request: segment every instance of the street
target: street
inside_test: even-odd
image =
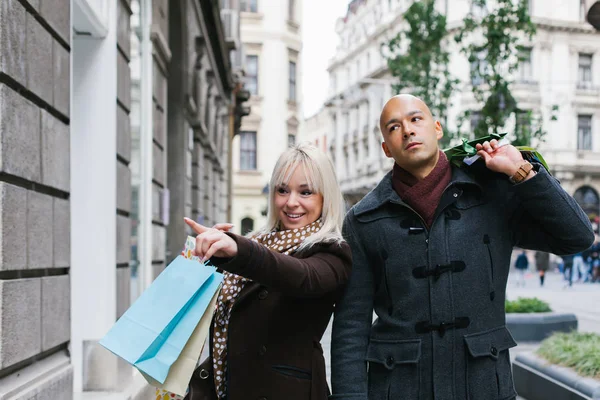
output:
[[[526,274],[526,282],[525,287],[516,287],[516,274],[511,273],[507,287],[507,299],[515,300],[519,297],[536,297],[549,303],[552,310],[558,312],[573,313],[578,317],[579,331],[600,333],[600,309],[595,306],[600,303],[600,284],[580,283],[574,282],[572,287],[565,287],[566,282],[558,272],[546,273],[545,285],[542,289],[539,284],[539,277],[535,271]],[[328,383],[330,381],[330,360],[331,322],[321,342],[324,350]],[[517,347],[511,350],[511,359],[521,352],[530,352],[537,348],[538,343],[520,343]],[[520,397],[516,400],[527,400]]]

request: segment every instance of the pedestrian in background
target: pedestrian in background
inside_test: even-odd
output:
[[[517,286],[525,287],[525,275],[529,265],[529,260],[528,260],[526,252],[523,250],[516,259],[515,264],[515,268],[517,269],[518,275],[517,282]]]
[[[573,262],[573,272],[577,272],[578,275],[577,282],[585,282],[587,279],[587,266],[584,260],[582,251],[574,255]]]
[[[565,289],[567,286],[572,287],[573,275],[574,255],[566,255],[562,257],[564,268],[563,266],[564,276],[567,281],[567,284],[565,284]]]
[[[535,256],[536,270],[538,271],[540,282],[540,286],[543,287],[544,285],[545,275],[549,268],[549,262],[550,254],[546,252],[540,251],[536,251]]]
[[[226,272],[210,332],[210,356],[193,374],[186,400],[245,400],[249,399],[326,400],[329,394],[324,360],[320,340],[330,320],[334,307],[350,274],[351,250],[342,238],[343,200],[330,159],[312,145],[300,144],[284,152],[277,162],[269,186],[267,225],[247,238],[215,228],[208,228],[186,218],[186,223],[197,233],[195,254]]]

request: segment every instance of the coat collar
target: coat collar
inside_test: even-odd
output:
[[[389,171],[372,191],[367,194],[361,201],[354,206],[354,214],[357,216],[374,210],[389,202],[395,203],[408,206],[400,197],[392,187],[392,171]],[[476,187],[480,190],[483,190],[481,185],[474,179],[472,175],[467,173],[464,169],[451,165],[452,171],[452,176],[451,181],[444,191],[455,185],[472,185]]]

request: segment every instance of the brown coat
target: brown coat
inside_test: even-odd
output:
[[[325,366],[320,340],[330,320],[336,302],[340,297],[349,276],[351,267],[351,250],[347,244],[317,244],[309,249],[296,253],[292,257],[273,252],[261,245],[240,236],[229,234],[238,243],[238,255],[231,259],[211,259],[214,265],[224,270],[253,279],[243,289],[233,308],[229,326],[227,400],[326,400],[328,395]],[[190,392],[185,400],[216,400],[213,381],[211,356],[195,372],[190,383]],[[205,379],[199,377],[203,368],[211,374]]]

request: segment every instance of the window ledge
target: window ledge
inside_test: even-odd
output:
[[[287,22],[287,25],[290,30],[291,31],[295,34],[297,34],[299,30],[300,27],[298,23],[292,20],[287,19],[289,20],[285,21]]]
[[[532,79],[519,79],[514,82],[516,85],[531,86],[537,86],[539,82]]]
[[[594,94],[600,91],[600,87],[596,86],[591,83],[587,83],[583,84],[579,82],[576,86],[576,90],[578,94]]]
[[[258,176],[263,175],[261,174],[263,173],[258,170],[244,170],[240,169],[236,172],[240,175],[253,176]]]
[[[264,14],[259,12],[255,12],[241,11],[240,16],[244,19],[256,21],[262,21],[264,17]]]

